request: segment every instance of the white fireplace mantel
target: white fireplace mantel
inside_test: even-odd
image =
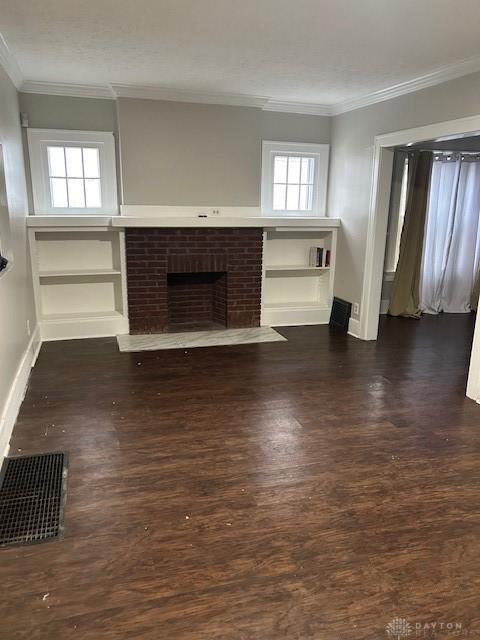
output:
[[[55,228],[104,227],[127,228],[131,227],[192,228],[233,227],[280,228],[339,228],[341,223],[340,218],[304,216],[280,216],[276,217],[254,216],[207,215],[206,217],[182,215],[140,216],[129,216],[125,215],[108,217],[102,216],[72,216],[36,215],[27,217],[27,223],[29,227]]]
[[[153,217],[120,216],[112,219],[112,226],[124,228],[132,227],[195,228],[218,228],[235,227],[240,228],[244,227],[271,228],[285,227],[290,228],[331,228],[340,226],[340,219],[335,218],[305,217],[267,217],[263,216],[251,217],[218,216],[198,217],[190,217],[186,216],[172,217],[165,216]]]

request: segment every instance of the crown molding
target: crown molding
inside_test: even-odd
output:
[[[280,101],[268,99],[262,107],[263,111],[283,112],[301,114],[325,116],[332,116],[332,106],[328,105],[311,103],[305,103],[285,101]]]
[[[21,85],[19,89],[21,92],[75,97],[108,99],[113,100],[115,96],[109,86],[81,84],[55,83],[40,81],[25,80]]]
[[[287,112],[303,114],[324,115],[331,115],[331,107],[327,105],[274,100],[267,97],[241,94],[208,93],[178,90],[152,85],[112,84],[111,88],[116,97],[125,98],[133,98],[174,101],[193,103],[214,104],[232,106],[243,106],[259,108],[265,111]]]
[[[17,89],[18,89],[22,83],[23,78],[21,70],[15,58],[11,52],[2,34],[0,32],[0,64],[3,68]]]
[[[133,98],[159,100],[195,103],[214,104],[232,106],[242,106],[262,108],[265,103],[268,99],[264,97],[241,94],[215,93],[210,93],[194,91],[178,90],[166,87],[151,85],[112,84],[111,88],[115,96],[121,98]]]
[[[476,56],[460,62],[443,66],[432,72],[402,83],[397,84],[390,87],[355,98],[348,100],[342,101],[333,105],[331,111],[332,115],[337,115],[377,103],[385,101],[430,87],[473,73],[480,71],[480,56]]]

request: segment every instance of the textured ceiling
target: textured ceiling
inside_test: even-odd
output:
[[[330,104],[364,95],[434,71],[440,67],[480,55],[480,0],[122,0],[28,0],[0,0],[1,31],[26,80],[91,84],[125,83],[159,86],[191,91],[256,95],[281,100]]]

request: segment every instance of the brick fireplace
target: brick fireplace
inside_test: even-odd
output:
[[[225,327],[231,328],[260,326],[263,230],[255,228],[180,228],[176,229],[158,228],[128,228],[126,233],[127,280],[130,329],[131,334],[204,329]]]

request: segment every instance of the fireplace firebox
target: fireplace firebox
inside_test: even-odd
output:
[[[227,324],[226,306],[227,302],[226,294],[227,288],[226,283],[228,275],[224,272],[196,272],[192,273],[167,273],[168,322],[167,331],[209,330],[207,329],[225,328]]]

